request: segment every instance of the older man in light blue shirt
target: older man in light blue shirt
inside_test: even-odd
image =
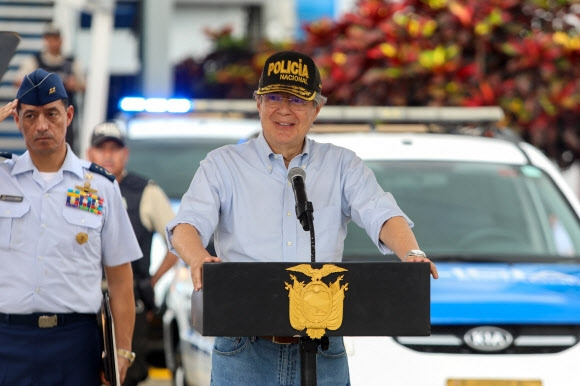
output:
[[[392,195],[383,191],[372,173],[352,151],[329,144],[318,143],[306,137],[326,99],[321,93],[321,80],[319,72],[311,58],[298,52],[286,51],[272,55],[266,61],[255,96],[263,130],[258,137],[242,144],[222,147],[209,153],[196,172],[189,189],[183,198],[177,217],[168,224],[168,240],[179,256],[190,265],[195,291],[202,287],[202,267],[204,262],[236,261],[292,262],[311,261],[310,236],[296,219],[294,191],[288,180],[288,170],[298,167],[305,171],[307,178],[307,195],[314,208],[314,227],[316,231],[316,262],[341,262],[347,223],[351,220],[363,228],[383,253],[392,251],[405,261],[430,262],[420,250],[411,229],[412,223],[398,207]],[[300,384],[300,358],[297,344],[276,344],[277,339],[267,340],[254,337],[216,337],[212,359],[212,385],[282,384]],[[350,384],[347,359],[342,338],[330,336],[328,349],[317,356],[317,376],[319,384],[336,385]],[[212,234],[217,256],[211,256],[205,249]],[[431,273],[437,278],[437,270],[431,262]],[[279,341],[295,343],[299,340],[285,338]]]
[[[307,138],[303,152],[291,160],[287,168],[281,156],[274,153],[269,146],[262,132],[258,137],[240,145],[229,145],[208,154],[195,175],[189,189],[182,199],[178,217],[168,224],[170,228],[180,223],[189,223],[197,229],[205,246],[215,231],[215,250],[222,261],[233,262],[249,261],[292,262],[310,262],[310,234],[302,229],[296,218],[294,193],[287,177],[288,170],[297,166],[306,171],[308,197],[314,206],[314,227],[316,231],[316,262],[341,262],[348,221],[352,220],[364,228],[382,253],[391,252],[379,239],[379,233],[385,220],[400,215],[411,226],[411,222],[398,207],[392,195],[383,191],[375,179],[374,175],[352,151],[326,143],[319,143]]]

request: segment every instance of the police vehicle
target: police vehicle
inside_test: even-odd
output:
[[[309,136],[319,142],[330,142],[353,149],[374,172],[380,184],[395,197],[399,205],[415,223],[414,232],[421,247],[437,265],[441,278],[431,281],[431,335],[427,337],[346,337],[352,385],[439,386],[571,386],[580,385],[580,373],[576,370],[580,353],[580,203],[555,166],[541,152],[506,129],[497,129],[494,123],[501,119],[501,111],[492,109],[331,107],[325,106]],[[212,338],[202,336],[191,327],[190,299],[193,288],[187,267],[181,266],[175,271],[166,296],[167,311],[164,317],[164,340],[167,365],[174,372],[174,384],[209,384]],[[345,244],[344,261],[390,261],[396,257],[382,256],[363,230],[351,223]],[[187,185],[197,166],[177,161],[169,155],[155,158],[170,179],[169,170],[188,169]],[[255,118],[245,118],[247,130],[227,139],[231,143],[256,134],[259,124]],[[181,139],[175,143],[171,154],[179,155],[178,147],[188,148],[192,145]],[[164,143],[173,140],[156,138],[157,149]],[[175,197],[179,198],[187,186],[181,186]],[[173,181],[173,187],[185,181]]]

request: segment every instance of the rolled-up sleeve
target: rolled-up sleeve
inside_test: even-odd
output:
[[[187,191],[182,198],[177,215],[166,225],[166,236],[169,248],[172,253],[178,254],[172,243],[173,229],[179,224],[189,224],[195,227],[201,236],[203,244],[206,248],[217,226],[219,215],[220,201],[218,191],[216,187],[217,171],[209,154],[200,164],[200,166],[195,174]]]
[[[352,153],[345,170],[343,185],[344,196],[343,206],[344,210],[348,212],[354,222],[365,230],[368,235],[383,254],[392,253],[379,239],[380,232],[384,222],[393,217],[401,216],[406,220],[410,227],[414,225],[410,218],[400,209],[391,193],[385,192],[378,183],[374,174],[364,163],[360,158]]]

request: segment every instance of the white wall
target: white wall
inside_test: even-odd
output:
[[[245,4],[215,4],[208,0],[206,4],[194,3],[185,3],[177,1],[171,19],[171,23],[167,27],[169,31],[168,54],[170,63],[174,65],[186,58],[191,56],[197,59],[202,58],[214,49],[213,42],[204,32],[205,27],[215,30],[231,25],[233,29],[233,36],[237,38],[244,38],[247,22],[247,15],[243,8]],[[294,6],[294,0],[263,0],[263,24],[262,28],[267,39],[278,42],[285,42],[294,40],[295,11]],[[139,42],[130,29],[116,29],[113,33],[110,58],[110,70],[113,75],[133,74],[141,70],[141,66],[139,62]],[[73,51],[86,69],[90,68],[90,31],[81,31],[75,36]]]
[[[111,75],[129,75],[139,72],[141,68],[138,49],[138,42],[136,36],[128,29],[115,29],[111,41],[109,61],[109,66]],[[77,34],[75,44],[76,56],[81,62],[86,72],[90,67],[90,59],[91,39],[90,30],[82,30]]]
[[[336,8],[335,17],[339,18],[341,14],[354,10],[356,7],[357,0],[335,0]]]
[[[204,34],[204,28],[208,27],[214,31],[230,25],[233,29],[231,34],[236,38],[244,38],[248,21],[243,2],[233,2],[229,4],[218,4],[208,1],[207,4],[180,4],[176,6],[172,25],[170,27],[170,56],[172,63],[176,63],[190,56],[200,60],[214,49],[213,42]],[[267,39],[278,42],[291,41],[294,37],[294,28],[296,20],[294,5],[294,0],[262,0],[262,28]],[[255,0],[254,2],[259,4],[260,0]]]
[[[243,9],[239,6],[199,5],[190,5],[188,6],[177,6],[175,10],[171,25],[169,26],[171,39],[169,43],[169,53],[171,62],[176,63],[188,57],[192,56],[197,59],[201,59],[214,49],[213,45],[211,41],[204,32],[205,27],[214,30],[218,30],[230,25],[233,29],[233,36],[237,38],[244,37],[247,20]]]

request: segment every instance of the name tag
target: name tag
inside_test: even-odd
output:
[[[0,201],[15,202],[22,202],[24,197],[20,196],[6,195],[2,194],[1,196],[0,194]]]

